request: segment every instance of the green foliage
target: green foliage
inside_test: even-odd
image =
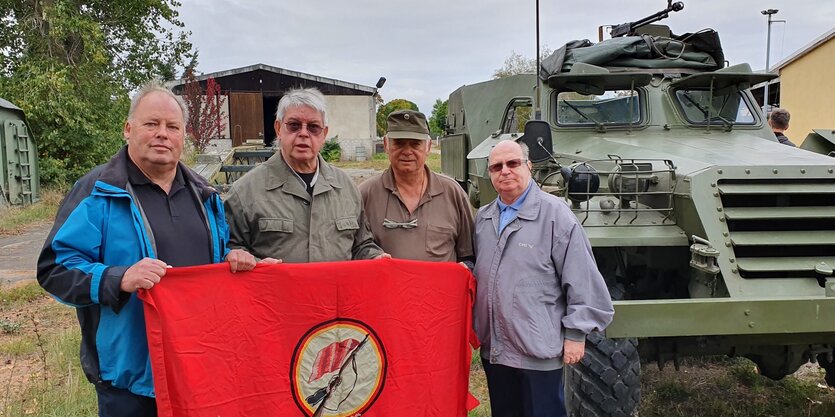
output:
[[[71,183],[94,166],[105,162],[123,143],[121,130],[129,105],[128,93],[147,80],[158,76],[170,78],[174,67],[181,64],[191,48],[184,32],[174,32],[181,26],[175,9],[180,4],[174,0],[128,0],[119,2],[58,0],[4,0],[0,5],[0,16],[3,20],[0,32],[0,87],[3,97],[23,109],[39,149],[42,183]]]
[[[341,147],[338,141],[336,136],[324,142],[324,146],[320,149],[320,153],[325,161],[329,162],[333,162],[340,161],[341,157]]]
[[[390,113],[397,110],[404,110],[408,109],[412,110],[419,111],[418,106],[413,102],[403,99],[394,99],[379,107],[376,118],[377,135],[381,137],[385,135],[387,127],[387,118]]]
[[[437,99],[434,104],[431,114],[428,121],[431,135],[434,137],[440,136],[444,134],[448,109],[448,100],[443,100]]]
[[[515,51],[511,51],[511,55],[506,60],[501,68],[494,70],[493,78],[496,79],[507,77],[513,75],[528,73],[536,73],[537,71],[535,58],[528,58],[520,54]],[[553,51],[546,46],[541,50],[540,59],[543,59],[551,55]]]

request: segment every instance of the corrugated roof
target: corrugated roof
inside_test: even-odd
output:
[[[798,59],[805,55],[824,43],[835,37],[835,26],[826,33],[822,35],[779,62],[773,66],[773,71],[778,71]]]
[[[281,68],[259,63],[254,65],[206,74],[195,77],[197,81],[203,81],[210,77],[216,79],[222,77],[260,70],[264,70],[278,74],[294,77],[317,82],[334,85],[342,87],[370,93],[377,92],[374,87],[313,75]],[[166,81],[165,86],[171,88],[185,84],[185,78],[167,82]]]

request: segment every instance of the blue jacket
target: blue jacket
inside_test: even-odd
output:
[[[153,237],[130,191],[127,166],[127,151],[125,146],[106,164],[95,168],[77,182],[61,204],[52,230],[47,238],[39,258],[37,278],[42,287],[63,303],[76,307],[82,333],[81,350],[81,363],[88,380],[95,384],[109,383],[116,388],[125,389],[139,395],[153,397],[154,393],[142,302],[135,295],[120,291],[121,279],[128,268],[145,257],[156,258],[156,252]],[[228,229],[219,195],[200,176],[181,164],[181,169],[190,189],[201,201],[212,242],[214,263],[222,261],[227,253]]]

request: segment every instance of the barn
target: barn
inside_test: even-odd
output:
[[[278,102],[286,91],[293,88],[317,88],[325,95],[328,108],[329,139],[335,139],[340,143],[343,159],[363,159],[371,156],[376,135],[375,104],[376,88],[358,84],[304,73],[263,64],[254,65],[195,76],[205,90],[206,79],[212,78],[219,84],[223,100],[222,114],[226,127],[224,136],[234,147],[256,139],[269,146],[275,140],[274,121]],[[165,83],[177,94],[182,94],[185,84],[185,78]]]

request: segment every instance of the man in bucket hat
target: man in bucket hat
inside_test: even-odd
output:
[[[425,164],[431,148],[431,140],[425,114],[412,110],[399,110],[388,115],[388,128],[384,140],[384,147],[391,166],[382,173],[368,179],[359,186],[363,199],[364,208],[375,242],[394,258],[430,261],[443,261],[462,262],[471,268],[473,259],[472,232],[472,213],[463,189],[452,179],[431,171]]]

